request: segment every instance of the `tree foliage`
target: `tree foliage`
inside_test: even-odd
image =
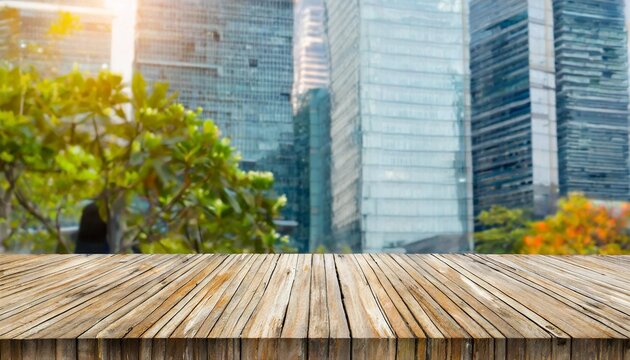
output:
[[[495,205],[489,210],[481,212],[477,219],[485,230],[480,231],[475,234],[475,251],[482,253],[494,253],[501,254],[518,253],[522,247],[523,239],[528,233],[531,220],[529,213],[522,209],[510,209],[500,206]]]
[[[595,204],[582,194],[574,193],[559,201],[558,212],[542,220],[534,222],[526,211],[495,206],[488,211],[482,212],[478,218],[479,223],[487,229],[475,233],[476,245],[475,250],[480,253],[509,253],[565,255],[574,254],[630,254],[630,204],[613,207]]]
[[[601,205],[595,205],[584,196],[576,193],[559,202],[559,209],[556,214],[533,224],[529,235],[525,237],[522,252],[532,254],[630,254],[630,238],[628,232],[630,217],[630,208],[627,203],[618,208],[612,208]]]
[[[64,11],[60,11],[57,18],[50,26],[48,30],[47,35],[53,39],[59,40],[72,34],[83,29],[83,26],[79,17],[71,12]]]
[[[187,110],[169,94],[167,84],[156,84],[150,91],[140,74],[134,78],[129,94],[120,76],[104,71],[91,78],[76,71],[53,78],[43,78],[34,70],[15,68],[0,68],[0,216],[4,228],[0,234],[7,246],[16,247],[28,243],[32,250],[68,252],[71,247],[62,234],[63,223],[76,219],[85,200],[95,200],[103,217],[108,223],[108,240],[113,251],[124,252],[136,246],[147,252],[271,252],[282,240],[275,230],[273,219],[278,216],[285,199],[270,196],[274,180],[271,173],[245,172],[238,168],[238,156],[213,122],[201,118],[201,111]]]

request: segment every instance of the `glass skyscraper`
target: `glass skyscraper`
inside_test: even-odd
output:
[[[557,105],[558,123],[559,179],[561,194],[565,195],[573,191],[579,191],[593,199],[625,201],[630,200],[630,178],[628,133],[629,129],[628,97],[628,68],[627,37],[625,23],[624,0],[585,0],[581,1],[555,0],[553,4],[555,27]]]
[[[179,101],[192,109],[202,107],[205,115],[215,121],[224,135],[232,138],[232,143],[243,157],[242,168],[274,172],[277,193],[287,195],[289,202],[284,213],[285,218],[292,221],[295,216],[296,185],[291,98],[293,74],[292,51],[293,25],[293,0],[288,0],[139,0],[137,16],[135,66],[150,82],[163,81],[169,82],[172,90],[179,93]]]
[[[329,83],[329,62],[325,26],[325,13],[324,0],[297,0],[295,4],[294,46],[293,50],[294,72],[293,94],[294,110],[299,104],[299,96],[306,93],[309,89],[327,88]]]
[[[330,105],[329,94],[326,89],[313,89],[299,97],[297,113],[294,118],[295,134],[295,150],[298,161],[298,214],[297,218],[298,228],[295,235],[296,239],[303,239],[301,251],[314,251],[323,244],[328,250],[334,250],[334,245],[331,240],[330,149]]]
[[[552,0],[472,0],[471,5],[471,64],[472,118],[474,186],[474,204],[476,214],[495,205],[533,208],[536,214],[543,215],[551,211],[557,199],[558,181],[556,126],[555,59],[554,54]]]
[[[623,0],[586,0],[577,2],[557,0],[471,0],[471,69],[474,196],[475,214],[488,209],[493,205],[531,209],[536,216],[543,216],[553,212],[558,196],[578,190],[595,199],[606,200],[627,200],[629,195],[628,138],[628,99],[626,34],[624,29]]]
[[[112,25],[115,15],[105,7],[103,0],[22,0],[5,2],[0,1],[0,57],[11,62],[32,65],[43,71],[59,74],[68,72],[76,66],[80,70],[95,73],[110,66],[112,54]],[[79,28],[64,36],[55,37],[49,33],[50,28],[59,18],[62,12],[70,13],[79,18]]]
[[[354,251],[398,251],[413,243],[448,241],[456,245],[445,251],[460,251],[469,248],[468,236],[471,221],[470,159],[468,155],[469,96],[467,0],[407,0],[385,1],[363,0],[327,0],[327,22],[331,61],[332,141],[332,165],[333,229],[335,241],[349,245]]]

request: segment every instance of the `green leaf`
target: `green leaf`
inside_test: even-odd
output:
[[[34,69],[8,69],[0,67],[0,161],[2,169],[19,173],[18,186],[29,204],[37,204],[37,209],[27,209],[14,198],[10,199],[13,210],[6,222],[16,231],[10,242],[10,251],[52,252],[58,248],[55,218],[60,213],[64,224],[77,224],[85,203],[97,200],[101,209],[109,209],[124,231],[118,240],[140,245],[143,252],[189,252],[200,236],[200,250],[211,252],[274,252],[286,240],[276,234],[274,222],[285,200],[269,195],[274,179],[271,173],[243,172],[238,166],[239,156],[213,122],[202,120],[200,112],[189,110],[177,103],[166,85],[157,85],[148,95],[145,82],[139,74],[134,77],[131,86],[132,99],[127,96],[120,76],[106,72],[91,76],[75,71],[56,77],[42,77]],[[42,229],[38,236],[21,229]],[[8,184],[0,178],[0,187],[7,189]],[[194,227],[194,241],[188,236]],[[125,109],[135,116],[126,117]]]
[[[139,108],[141,108],[145,105],[147,97],[146,82],[143,77],[139,72],[136,72],[133,77],[132,82],[132,92],[134,100],[134,105]]]

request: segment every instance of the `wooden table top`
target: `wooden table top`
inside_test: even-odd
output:
[[[183,351],[217,351],[220,342],[235,359],[248,353],[260,355],[267,352],[314,358],[366,355],[370,358],[463,358],[472,355],[482,358],[504,358],[508,354],[575,355],[604,354],[630,358],[630,256],[564,257],[509,255],[504,256],[363,254],[359,255],[0,255],[0,344],[7,355],[20,341],[36,350],[49,345],[37,339],[53,340],[76,351],[101,341],[120,340],[119,349],[130,343],[139,348],[183,341]],[[30,347],[18,345],[21,352]]]

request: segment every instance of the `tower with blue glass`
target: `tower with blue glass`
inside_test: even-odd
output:
[[[332,251],[335,247],[331,237],[330,153],[330,103],[329,94],[326,89],[312,89],[298,97],[297,111],[294,117],[295,141],[295,153],[298,160],[297,164],[298,174],[298,213],[297,218],[298,226],[294,237],[301,240],[301,251],[315,251],[323,247]]]
[[[344,244],[356,251],[398,251],[420,249],[431,251],[435,243],[442,251],[461,251],[469,248],[468,235],[471,222],[471,207],[468,147],[469,118],[468,10],[466,0],[427,0],[369,1],[327,0],[327,25],[331,66],[331,151],[332,225],[334,238],[338,245]]]
[[[543,215],[551,211],[557,199],[558,187],[558,173],[555,74],[554,27],[552,7],[552,0],[472,0],[471,5],[471,63],[473,183],[475,213],[488,209],[493,205],[529,208],[537,214]]]
[[[471,69],[474,205],[476,214],[495,205],[531,209],[536,216],[543,216],[553,212],[559,196],[578,190],[592,199],[626,201],[629,197],[630,170],[628,148],[628,81],[627,48],[623,0],[586,0],[582,1],[556,0],[472,0],[471,5]]]
[[[205,116],[215,121],[223,134],[231,139],[231,143],[242,155],[241,167],[247,170],[271,171],[274,175],[276,192],[287,196],[288,202],[283,212],[284,219],[278,222],[283,227],[295,227],[297,181],[293,145],[293,128],[291,98],[293,75],[293,0],[207,0],[185,1],[161,0],[139,0],[136,33],[135,70],[140,71],[149,82],[166,81],[179,95],[179,101],[191,109],[202,107]]]
[[[627,35],[625,27],[624,0],[597,0],[579,1],[555,0],[553,4],[555,31],[558,134],[559,181],[561,195],[578,190],[590,198],[612,201],[626,201],[630,199],[630,179],[628,134],[629,128],[629,116]]]

